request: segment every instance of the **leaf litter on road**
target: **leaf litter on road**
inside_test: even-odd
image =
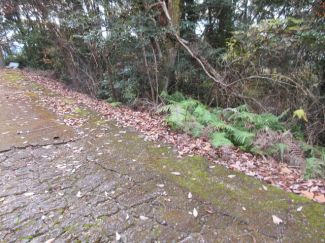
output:
[[[299,168],[292,168],[275,161],[266,161],[261,158],[245,152],[235,147],[220,148],[216,149],[207,141],[201,138],[194,139],[185,133],[179,133],[172,131],[163,119],[162,115],[155,114],[149,110],[139,112],[124,106],[112,107],[109,103],[92,98],[88,95],[76,92],[68,88],[62,83],[43,75],[38,71],[24,70],[22,73],[30,79],[51,90],[75,101],[74,103],[63,102],[57,97],[48,97],[40,95],[40,99],[50,108],[56,113],[62,115],[72,112],[78,108],[78,104],[83,104],[98,112],[108,120],[118,122],[117,127],[124,127],[131,126],[143,135],[144,140],[149,141],[159,141],[172,144],[176,147],[176,152],[180,158],[186,155],[192,156],[196,155],[201,156],[211,161],[213,165],[217,164],[245,174],[287,191],[302,195],[320,203],[325,203],[325,180],[306,180],[302,179],[302,175],[303,171]],[[66,120],[67,125],[74,126],[79,126],[88,121],[84,118],[75,120]],[[214,159],[219,156],[218,160]],[[310,188],[314,188],[312,192]]]

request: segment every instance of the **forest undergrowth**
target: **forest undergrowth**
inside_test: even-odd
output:
[[[217,164],[246,174],[290,192],[296,193],[321,203],[325,203],[324,158],[324,148],[310,145],[304,141],[300,127],[307,115],[301,110],[297,110],[294,115],[288,109],[278,116],[267,113],[257,114],[251,111],[249,106],[245,105],[233,108],[210,108],[196,100],[186,98],[180,92],[170,95],[163,93],[161,97],[165,104],[154,112],[148,109],[139,111],[139,106],[130,107],[115,103],[112,105],[105,101],[96,99],[84,94],[73,91],[57,80],[46,77],[45,72],[23,70],[24,75],[46,87],[66,97],[71,98],[90,107],[98,112],[107,119],[112,120],[123,126],[131,126],[144,135],[144,139],[156,142],[160,141],[173,144],[180,160],[184,156],[201,156],[211,160],[210,168],[214,168]],[[51,103],[56,103],[55,99],[44,100],[54,111],[58,112]],[[88,121],[84,120],[74,123],[79,125]]]

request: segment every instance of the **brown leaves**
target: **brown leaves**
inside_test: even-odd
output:
[[[216,213],[214,211],[206,209],[205,211],[209,214],[211,214]]]
[[[314,195],[314,193],[306,191],[301,191],[301,194],[310,199],[313,199]]]
[[[285,167],[283,169],[282,167],[280,174],[285,174],[283,173],[289,174],[293,172],[289,169]]]
[[[325,196],[323,195],[318,195],[320,196],[315,196],[316,201],[321,202],[319,203],[325,204]]]

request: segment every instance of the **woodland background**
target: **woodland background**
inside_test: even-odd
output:
[[[73,89],[107,101],[115,105],[119,102],[136,107],[144,106],[167,114],[166,120],[173,129],[185,131],[195,137],[204,137],[216,147],[226,144],[240,146],[244,149],[265,156],[304,167],[307,177],[324,177],[325,155],[325,0],[293,0],[164,0],[96,0],[3,0],[0,4],[0,52],[7,64],[11,61],[19,62],[23,68],[53,70],[54,75]]]

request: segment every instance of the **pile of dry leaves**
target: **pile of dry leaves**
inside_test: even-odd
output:
[[[123,106],[113,107],[108,103],[104,101],[100,101],[85,94],[79,93],[68,89],[65,85],[58,81],[47,77],[40,72],[30,71],[22,71],[30,80],[35,81],[45,87],[58,93],[67,98],[71,98],[77,102],[85,105],[98,112],[107,119],[116,121],[123,126],[131,126],[136,130],[145,135],[145,140],[156,141],[161,141],[167,143],[171,143],[176,147],[179,160],[184,155],[192,156],[197,155],[207,158],[214,164],[219,164],[266,182],[279,188],[304,196],[320,203],[325,204],[325,181],[321,180],[306,180],[302,179],[302,171],[298,168],[293,167],[273,161],[267,161],[263,159],[244,152],[236,147],[224,147],[217,149],[213,148],[209,142],[203,139],[193,139],[189,135],[172,131],[165,123],[161,116],[147,112],[143,112],[135,111],[128,107]],[[70,104],[60,101],[54,97],[48,97],[43,100],[51,109],[60,114],[73,110]],[[67,119],[65,121],[67,125],[78,126],[87,120]]]

